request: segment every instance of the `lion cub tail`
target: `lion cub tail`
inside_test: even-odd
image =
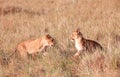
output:
[[[8,58],[12,57],[17,51],[17,49],[15,49],[14,52],[9,55]]]
[[[5,60],[9,60],[11,56],[12,57],[17,51],[17,49],[15,49],[15,51],[9,55],[3,58]]]

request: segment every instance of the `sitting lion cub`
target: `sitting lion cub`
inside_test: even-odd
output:
[[[74,57],[78,57],[82,51],[83,52],[85,50],[90,51],[88,52],[92,52],[94,49],[98,49],[97,48],[102,50],[103,48],[100,44],[95,41],[87,39],[85,39],[79,29],[78,29],[72,33],[70,37],[71,40],[74,41],[75,41],[75,46],[77,50],[77,51],[74,55]]]

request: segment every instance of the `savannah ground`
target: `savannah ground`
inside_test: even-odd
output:
[[[120,1],[118,0],[0,0],[0,77],[120,77]],[[8,56],[12,53],[13,53],[17,44],[25,40],[30,39],[38,38],[48,33],[54,37],[55,38],[57,43],[55,47],[47,49],[48,53],[48,55],[46,56],[42,56],[42,53],[37,53],[35,61],[31,58],[24,60],[23,60],[16,55],[16,54],[9,58],[5,59]],[[73,43],[69,40],[69,36],[76,28],[80,28],[80,29],[86,39],[87,38],[94,40],[98,42],[104,47],[105,51],[102,51],[98,50],[94,53],[93,54],[87,53],[81,54],[78,60],[75,60],[71,59],[72,55],[76,52],[76,50]],[[12,8],[13,10],[9,12],[5,14],[4,10],[8,10]],[[20,9],[20,11],[13,11],[17,9]]]

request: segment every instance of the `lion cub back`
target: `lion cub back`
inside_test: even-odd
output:
[[[86,50],[91,51],[95,50],[96,49],[104,50],[103,49],[103,47],[97,42],[93,40],[84,39],[83,43],[83,47],[84,46]]]

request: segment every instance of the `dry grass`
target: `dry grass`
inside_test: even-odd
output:
[[[0,77],[120,77],[120,60],[119,62],[120,56],[119,57],[120,52],[120,1],[118,0],[43,0],[0,0],[0,64]],[[47,51],[49,52],[47,56],[42,56],[41,53],[37,55],[36,60],[31,59],[23,60],[16,56],[16,55],[10,58],[9,60],[5,61],[3,58],[11,54],[14,50],[17,44],[22,41],[31,38],[37,38],[48,33],[54,37],[56,39],[57,43],[56,47],[52,48],[48,48]],[[75,61],[70,58],[76,51],[73,45],[69,40],[69,36],[76,28],[80,28],[82,33],[84,34],[84,37],[95,40],[102,44],[105,49],[105,52],[100,52],[102,51],[97,50],[96,53],[91,54],[87,53],[81,55],[77,61]],[[22,9],[20,11],[16,11],[17,9],[18,8]],[[5,11],[9,13],[4,14],[2,14],[6,12]],[[12,11],[7,10],[7,9],[11,9]]]

